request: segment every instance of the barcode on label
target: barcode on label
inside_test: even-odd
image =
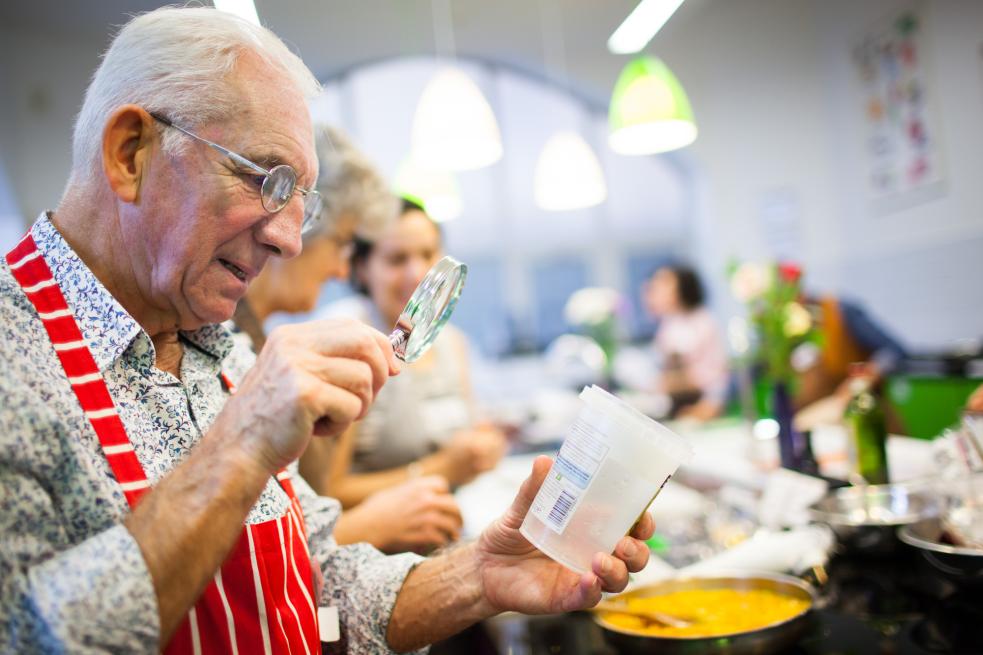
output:
[[[549,514],[548,519],[558,528],[562,528],[567,515],[577,499],[566,491],[561,491],[559,496]]]

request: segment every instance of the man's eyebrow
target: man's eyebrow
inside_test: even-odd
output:
[[[303,175],[298,167],[284,159],[281,155],[273,153],[267,152],[262,153],[258,152],[244,152],[240,155],[270,171],[273,167],[284,164],[288,164],[297,172],[299,181],[303,179]]]
[[[251,161],[267,169],[268,170],[278,165],[289,163],[284,161],[282,157],[278,155],[269,153],[259,153],[243,152],[242,156]]]

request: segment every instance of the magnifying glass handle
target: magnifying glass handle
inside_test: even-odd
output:
[[[409,331],[404,330],[397,326],[389,336],[389,340],[395,354],[400,361],[405,361],[405,355],[406,349],[409,339]]]
[[[406,350],[413,328],[413,321],[405,314],[401,314],[397,320],[397,322],[389,336],[389,340],[398,359],[405,362],[406,356]]]

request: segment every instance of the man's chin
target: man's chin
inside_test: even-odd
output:
[[[192,315],[182,320],[181,330],[192,331],[208,325],[219,324],[229,320],[233,317],[238,303],[242,299],[232,299],[223,297],[219,299],[214,299],[197,307],[192,307]]]

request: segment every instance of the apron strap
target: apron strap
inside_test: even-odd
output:
[[[15,248],[6,255],[6,260],[14,277],[37,312],[82,409],[96,433],[107,461],[130,506],[134,506],[139,499],[151,486],[137,458],[104,380],[67,303],[45,260],[38,249],[32,235],[28,233]]]

